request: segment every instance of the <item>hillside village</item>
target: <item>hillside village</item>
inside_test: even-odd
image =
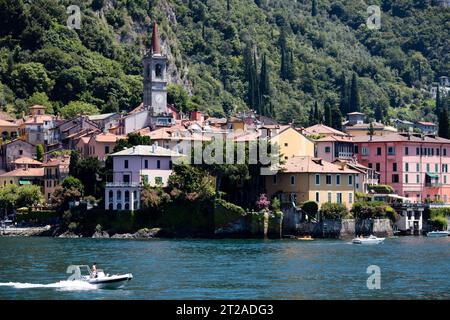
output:
[[[144,82],[143,102],[130,112],[93,115],[79,115],[70,119],[63,119],[57,115],[47,114],[44,106],[38,105],[29,106],[28,114],[17,120],[4,114],[0,115],[0,132],[4,141],[0,147],[0,187],[5,188],[9,185],[23,186],[34,185],[40,188],[44,201],[32,205],[39,210],[50,210],[60,204],[57,197],[70,179],[76,178],[75,188],[91,195],[88,199],[81,193],[70,198],[70,208],[85,203],[107,212],[137,211],[147,207],[149,187],[159,196],[168,185],[175,169],[174,159],[190,156],[192,144],[207,145],[218,138],[248,145],[258,141],[276,141],[280,158],[279,169],[275,174],[255,176],[253,171],[250,178],[257,187],[251,192],[246,192],[244,183],[238,182],[227,186],[236,192],[226,200],[247,210],[260,209],[264,199],[273,204],[264,207],[287,214],[292,212],[312,221],[319,219],[318,212],[334,203],[350,212],[356,202],[376,200],[391,204],[400,216],[395,220],[396,230],[418,235],[425,227],[424,208],[446,207],[450,202],[450,140],[439,137],[437,125],[430,122],[409,122],[393,118],[392,126],[376,122],[366,122],[366,116],[360,112],[348,113],[340,131],[320,123],[307,127],[297,127],[291,124],[282,124],[269,117],[260,115],[253,111],[241,112],[227,118],[206,117],[201,111],[181,112],[176,105],[167,103],[167,58],[162,51],[156,23],[153,28],[151,49],[143,58]],[[74,166],[83,160],[101,163],[88,178],[82,176],[81,169]],[[303,204],[313,202],[317,204],[317,210],[308,211]],[[218,189],[216,180],[216,201],[222,191]],[[78,181],[85,182],[82,186],[77,185]]]

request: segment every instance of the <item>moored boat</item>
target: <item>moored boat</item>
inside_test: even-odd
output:
[[[352,240],[352,243],[355,244],[377,244],[381,243],[386,239],[384,238],[379,238],[373,235],[368,236],[370,237],[357,237]]]
[[[427,237],[445,237],[449,236],[449,231],[432,231],[427,233]]]

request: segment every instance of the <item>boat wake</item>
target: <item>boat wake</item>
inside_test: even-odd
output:
[[[48,284],[42,284],[24,283],[16,282],[0,283],[0,287],[3,286],[12,287],[18,289],[44,288],[52,288],[60,290],[65,290],[69,291],[74,290],[94,290],[98,288],[94,285],[84,281],[80,281],[74,280],[76,281],[62,281],[54,283]]]

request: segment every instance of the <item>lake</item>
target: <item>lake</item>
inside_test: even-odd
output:
[[[153,239],[149,240],[34,238],[0,238],[0,299],[255,299],[450,299],[450,237],[442,238],[408,237],[390,238],[380,245],[354,245],[342,240],[321,240],[309,241],[287,240],[178,240]],[[67,267],[74,264],[93,264],[109,273],[132,273],[134,278],[125,288],[116,290],[96,289],[78,282],[64,282],[70,275],[66,273]],[[367,286],[367,268],[373,264],[380,268],[381,288],[369,290]]]

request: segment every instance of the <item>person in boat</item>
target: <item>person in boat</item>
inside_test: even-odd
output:
[[[97,276],[97,272],[96,263],[94,263],[92,267],[92,277],[97,278],[98,274]]]

